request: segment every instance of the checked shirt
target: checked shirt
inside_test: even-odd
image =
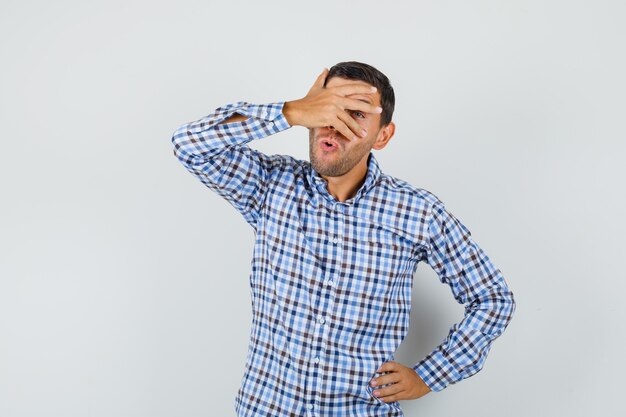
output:
[[[426,262],[450,288],[456,301],[466,306],[464,317],[450,328],[448,335],[431,353],[411,366],[434,392],[479,372],[494,340],[502,334],[514,314],[515,302],[500,270],[496,268],[462,223],[448,211],[442,201],[428,191],[383,173],[374,155],[370,151],[366,179],[354,197],[340,203],[327,190],[325,180],[305,161],[286,155],[267,155],[246,145],[249,141],[260,140],[291,127],[282,113],[284,102],[257,105],[241,101],[219,107],[211,114],[176,128],[171,140],[175,156],[191,174],[230,203],[256,232],[249,281],[253,314],[244,375],[233,403],[238,417],[281,416],[404,416],[399,402],[385,402],[373,396],[369,381],[379,375],[375,372],[383,363],[394,359],[394,353],[408,333],[413,277],[420,262]],[[217,124],[236,112],[248,116],[245,121]]]

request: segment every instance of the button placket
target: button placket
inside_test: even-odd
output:
[[[342,211],[336,204],[327,207],[331,210],[331,216],[327,217],[327,222],[325,226],[329,233],[327,240],[326,252],[331,261],[334,265],[334,268],[329,268],[328,273],[333,275],[327,277],[321,283],[322,287],[318,307],[319,314],[316,318],[316,333],[321,339],[314,338],[311,347],[311,361],[310,363],[313,367],[313,374],[317,373],[316,389],[311,392],[311,399],[314,398],[318,399],[324,387],[324,379],[322,373],[322,367],[327,353],[330,328],[328,319],[335,306],[335,290],[341,262],[343,249],[340,243],[342,238],[343,228],[344,223],[341,215]],[[314,342],[320,340],[319,346]]]
[[[345,232],[345,222],[343,213],[345,208],[342,204],[334,204],[332,208],[334,220],[334,227],[327,229],[335,231],[331,237],[330,242],[331,246],[329,249],[333,254],[333,258],[335,266],[333,275],[328,277],[325,281],[326,285],[325,290],[330,291],[326,312],[327,318],[334,311],[336,303],[336,290],[339,283],[339,279],[341,275],[341,261],[343,258],[343,252],[342,237]],[[330,326],[323,328],[322,337],[322,346],[321,351],[323,355],[328,355],[328,350]],[[319,386],[322,388],[323,381],[321,381],[321,371],[319,374]],[[319,321],[323,324],[327,321],[325,317],[321,317]],[[319,359],[319,362],[323,362],[324,356]]]
[[[323,341],[319,346],[315,343],[318,337],[314,337],[311,342],[311,356],[313,356],[312,360],[310,364],[312,368],[311,377],[317,373],[316,384],[309,394],[309,401],[306,405],[307,410],[312,411],[314,408],[314,402],[320,399],[320,392],[322,381],[323,383],[319,365],[322,359],[321,357],[324,353],[324,345]],[[320,314],[315,319],[315,334],[324,341],[326,339],[324,325],[326,322],[326,318],[324,314]],[[311,417],[316,414],[310,413]]]

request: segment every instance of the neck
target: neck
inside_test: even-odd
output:
[[[366,154],[362,160],[344,175],[333,177],[321,175],[327,182],[327,190],[336,200],[343,202],[355,196],[357,192],[364,182],[366,177],[368,166],[368,158],[369,154]]]

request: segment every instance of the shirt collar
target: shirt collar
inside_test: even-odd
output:
[[[368,158],[366,178],[364,182],[358,190],[354,197],[351,198],[342,203],[336,201],[334,197],[329,193],[326,187],[328,182],[313,168],[312,164],[309,163],[309,174],[308,174],[311,184],[316,187],[320,194],[333,203],[346,204],[352,204],[356,202],[377,183],[382,174],[379,164],[373,153],[370,151]]]

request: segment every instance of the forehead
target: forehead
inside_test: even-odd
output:
[[[326,87],[335,87],[350,84],[357,84],[367,86],[371,86],[371,84],[361,80],[357,80],[347,79],[335,76],[329,79],[326,84]],[[371,104],[378,105],[380,104],[380,93],[378,90],[374,93],[358,94],[352,94],[347,96],[349,97],[366,101],[371,102]]]

